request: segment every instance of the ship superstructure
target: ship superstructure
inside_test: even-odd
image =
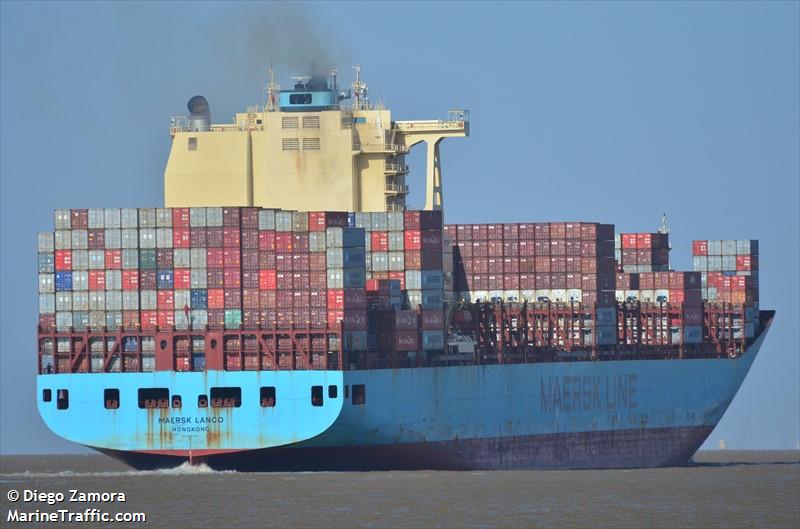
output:
[[[165,208],[57,209],[54,232],[39,234],[38,408],[43,419],[55,433],[145,469],[201,459],[216,468],[280,470],[451,468],[578,468],[639,467],[684,464],[724,415],[762,345],[775,313],[759,310],[758,243],[754,240],[697,240],[693,245],[694,271],[671,271],[667,223],[655,233],[615,233],[614,225],[592,222],[532,222],[493,224],[444,224],[440,141],[470,134],[467,110],[451,111],[447,120],[393,121],[389,110],[372,105],[358,68],[351,88],[339,90],[336,74],[294,78],[291,90],[281,90],[271,73],[264,104],[237,114],[230,125],[212,125],[209,101],[200,95],[189,99],[189,115],[171,119],[172,146],[165,174]],[[426,208],[406,209],[405,154],[421,142],[427,144]]]

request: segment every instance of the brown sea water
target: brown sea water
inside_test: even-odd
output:
[[[336,473],[241,473],[212,471],[205,467],[180,466],[172,470],[137,472],[101,455],[4,456],[0,459],[1,527],[163,527],[167,528],[248,527],[717,527],[800,527],[800,451],[722,451],[699,453],[690,467],[639,470],[448,472],[431,471]],[[8,520],[9,512],[56,512],[60,509],[82,513],[95,507],[107,512],[145,512],[147,523],[21,523]],[[126,503],[70,502],[70,490],[125,493]],[[7,499],[11,490],[24,494],[24,490],[65,494],[65,500],[53,504]]]

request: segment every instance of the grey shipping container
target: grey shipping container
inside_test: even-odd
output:
[[[191,253],[190,249],[184,248],[177,248],[173,250],[173,268],[189,268],[191,265]]]
[[[54,253],[50,252],[45,252],[43,253],[38,253],[37,257],[38,273],[55,273]]]
[[[120,228],[138,228],[139,224],[138,219],[138,210],[134,208],[122,208],[121,211],[121,221]]]
[[[71,229],[71,214],[69,209],[56,209],[54,213],[54,222],[56,230],[67,230]]]
[[[114,249],[121,248],[121,230],[117,228],[107,228],[105,231],[104,244],[105,248]]]
[[[72,293],[72,310],[77,311],[89,311],[88,291],[84,290],[73,290]]]
[[[134,249],[122,249],[122,268],[128,270],[133,270],[138,269],[139,263],[138,255],[139,257],[138,250]]]
[[[275,230],[275,211],[271,209],[261,209],[258,213],[258,226],[259,230]]]
[[[134,291],[127,290],[122,292],[122,310],[139,310],[139,291]]]
[[[72,284],[73,291],[79,290],[84,291],[88,290],[88,271],[82,270],[76,270],[78,271],[73,271],[72,276],[73,286]]]
[[[103,209],[95,208],[89,208],[88,213],[88,229],[101,229],[105,228],[105,215]]]
[[[172,210],[167,208],[158,208],[156,211],[156,228],[172,228]]]
[[[190,267],[196,269],[205,269],[207,260],[207,250],[204,248],[192,248],[190,251]]]
[[[221,227],[223,224],[223,213],[221,207],[206,207],[206,222],[208,227]]]
[[[138,208],[138,227],[143,228],[156,228],[156,212],[155,208]]]
[[[71,237],[71,249],[88,249],[88,230],[78,229],[76,230],[72,230]]]
[[[55,249],[71,249],[72,245],[72,234],[71,230],[56,230],[54,233],[54,245]]]
[[[105,307],[107,311],[120,311],[123,309],[122,298],[122,290],[110,290],[106,292],[106,296]]]
[[[39,294],[39,314],[51,314],[55,313],[55,298],[54,294]]]
[[[73,270],[89,270],[89,255],[87,250],[72,250],[72,266]]]
[[[105,269],[105,250],[88,250],[88,266],[89,270],[101,270]]]
[[[207,223],[207,218],[206,211],[207,211],[205,207],[191,207],[190,210],[190,227],[206,227]]]
[[[121,210],[118,208],[104,208],[104,224],[107,229],[111,228],[115,228],[117,229],[121,228]]]
[[[56,311],[73,311],[73,296],[72,292],[66,291],[61,291],[55,294],[55,303]]]
[[[51,252],[55,250],[54,232],[41,232],[37,234],[37,252]]]

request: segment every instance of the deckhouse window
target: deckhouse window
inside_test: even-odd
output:
[[[311,104],[312,100],[312,93],[299,93],[295,94],[290,94],[290,104]]]

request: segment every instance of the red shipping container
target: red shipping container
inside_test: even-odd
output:
[[[487,257],[489,255],[488,250],[488,245],[486,241],[472,241],[471,246],[470,255],[475,258],[483,257]]]
[[[515,257],[520,255],[520,241],[516,240],[510,241],[504,241],[502,244],[502,252],[503,256],[510,257]]]
[[[135,329],[140,326],[139,311],[131,310],[127,310],[122,312],[122,326],[126,329]]]
[[[648,233],[636,233],[636,249],[653,249],[652,240],[652,234]]]
[[[548,240],[551,238],[550,225],[549,223],[534,223],[534,233],[535,239],[540,240]]]
[[[208,325],[210,329],[223,329],[225,322],[225,312],[222,308],[218,309],[208,310]]]
[[[259,289],[245,288],[242,291],[242,307],[245,309],[260,309],[260,302]]]
[[[197,227],[195,228],[189,228],[190,232],[190,248],[205,248],[207,245],[207,228],[201,227]]]
[[[327,292],[327,306],[329,310],[337,309],[338,310],[344,308],[344,293],[343,289],[329,289]]]
[[[313,211],[308,213],[308,223],[309,231],[316,232],[325,231],[327,227],[326,222],[325,216],[325,212],[317,211]]]
[[[261,230],[258,232],[259,242],[259,249],[263,250],[276,251],[276,235],[275,231],[271,230]]]
[[[581,239],[581,223],[565,223],[565,239]]]
[[[310,308],[310,294],[308,290],[293,290],[292,293],[292,307],[295,309],[306,309]]]
[[[175,269],[173,277],[174,279],[174,289],[191,289],[191,273],[190,269]]]
[[[309,292],[309,303],[312,308],[327,308],[327,290],[321,289],[310,289]]]
[[[549,240],[534,240],[535,251],[534,252],[536,257],[548,257],[551,255],[550,242]]]
[[[310,248],[309,236],[307,232],[301,233],[293,233],[293,252],[309,252]]]
[[[552,273],[551,271],[550,278],[550,288],[555,289],[566,289],[567,287],[566,277],[566,273]]]
[[[256,229],[243,229],[241,233],[241,249],[259,249],[259,231]]]
[[[512,275],[505,274],[503,277],[503,290],[516,290],[520,289],[520,279],[519,275]]]
[[[259,250],[255,249],[247,249],[241,251],[241,266],[243,270],[250,270],[257,271],[259,268],[259,261],[260,257]]]
[[[694,240],[692,243],[693,255],[698,256],[708,256],[708,240]]]
[[[242,290],[238,288],[227,288],[223,290],[224,308],[227,309],[240,309],[242,305]]]
[[[87,241],[88,249],[93,250],[103,249],[105,246],[104,239],[105,231],[102,229],[88,229]]]
[[[550,256],[567,256],[566,247],[566,240],[560,239],[554,239],[550,241]]]
[[[259,270],[258,274],[259,278],[259,288],[262,290],[274,290],[277,288],[276,277],[276,270]]]
[[[327,264],[326,253],[322,252],[313,252],[309,254],[309,269],[313,271],[319,271],[326,270]]]
[[[415,330],[397,330],[394,335],[394,348],[398,351],[417,351],[419,348],[419,333]]]
[[[276,274],[276,290],[281,291],[289,291],[293,289],[292,272],[286,272],[278,270]]]
[[[565,274],[566,289],[581,289],[582,285],[581,274],[579,273],[569,273]]]
[[[237,227],[240,226],[241,220],[241,207],[223,207],[223,226]]]
[[[366,292],[362,289],[352,288],[354,289],[343,289],[343,306],[345,310],[366,310],[367,306]]]
[[[190,230],[187,226],[187,228],[173,228],[173,248],[191,248],[190,239]]]
[[[293,251],[294,238],[292,232],[277,232],[275,235],[275,247],[277,252],[285,253],[289,253]]]
[[[519,269],[520,273],[531,273],[535,272],[535,258],[531,257],[521,257],[519,260]]]
[[[90,270],[88,273],[89,290],[105,290],[105,270]]]
[[[382,231],[375,231],[370,234],[371,238],[371,252],[383,252],[388,251],[388,232]]]
[[[507,257],[503,259],[503,273],[507,275],[515,275],[520,273],[520,262],[517,258],[511,257]]]
[[[55,250],[55,269],[59,271],[68,271],[72,269],[72,254],[71,250]]]
[[[223,249],[223,265],[226,269],[229,268],[241,268],[241,252],[239,248],[232,248],[228,247]]]
[[[404,212],[404,230],[420,230],[420,211],[415,211],[408,210]]]
[[[223,227],[223,247],[230,248],[240,248],[241,244],[241,233],[239,227]]]
[[[276,269],[276,254],[271,251],[259,251],[259,269]]]
[[[157,270],[139,270],[139,286],[141,290],[155,290],[157,287]]]
[[[404,250],[420,250],[422,246],[421,232],[418,230],[408,230],[404,232]]]
[[[173,228],[188,228],[190,225],[190,212],[189,208],[172,208],[172,222]]]
[[[210,269],[213,268],[223,268],[224,262],[223,249],[219,248],[209,248],[206,252],[206,267]]]
[[[137,290],[139,286],[139,270],[122,270],[121,276],[122,282],[122,290]]]
[[[339,325],[342,321],[344,317],[344,310],[331,310],[330,307],[327,313],[327,321],[328,327],[334,329],[338,329]]]
[[[520,256],[529,257],[535,256],[535,245],[534,241],[530,240],[520,240],[518,243],[518,252]],[[505,245],[504,248],[505,251]]]
[[[597,224],[593,223],[581,223],[580,228],[581,236],[580,238],[585,241],[593,241],[597,240]]]
[[[651,290],[655,289],[655,282],[654,273],[650,272],[639,273],[640,288],[644,290]]]
[[[122,263],[122,250],[105,250],[105,265],[106,269],[121,269]]]
[[[502,243],[503,236],[502,231],[504,227],[500,224],[487,224],[486,228],[488,240],[500,240]]]
[[[295,290],[308,290],[310,287],[310,276],[309,272],[304,272],[292,271],[292,285]]]
[[[273,309],[277,307],[277,294],[275,290],[268,290],[270,291],[261,290],[259,293],[259,304],[261,309]]]
[[[140,318],[140,325],[143,330],[150,330],[154,329],[158,324],[158,315],[157,311],[149,310],[143,310],[139,312]]]
[[[637,234],[630,234],[622,233],[621,236],[621,244],[623,250],[628,249],[637,249]]]
[[[70,215],[71,229],[88,229],[88,209],[70,209]]]
[[[507,223],[502,225],[502,236],[505,241],[514,241],[520,239],[519,230],[519,224],[515,223]]]
[[[174,310],[174,292],[171,290],[159,290],[157,293],[157,306],[160,311],[165,310]]]
[[[550,235],[551,239],[566,239],[566,223],[550,223]]]
[[[237,268],[225,268],[224,271],[224,285],[226,289],[237,289],[241,288],[241,271]]]
[[[206,229],[207,247],[212,248],[222,248],[224,245],[224,235],[223,228],[219,227],[209,227]]]
[[[224,270],[220,268],[208,268],[207,271],[207,288],[224,288]]]
[[[327,289],[327,271],[313,271],[313,270],[309,272],[309,284],[310,288],[315,289]]]
[[[577,257],[581,256],[581,244],[585,241],[577,240],[571,240],[569,239],[565,241],[565,255],[568,256]]]
[[[305,272],[310,269],[310,253],[292,253],[292,270]]]
[[[258,213],[261,208],[253,207],[243,207],[240,212],[241,220],[241,226],[246,229],[258,229]]]
[[[174,310],[158,310],[157,313],[158,321],[157,321],[159,329],[168,329],[174,326]]]
[[[374,278],[371,278],[366,280],[366,290],[369,292],[377,292],[379,289],[379,280]]]
[[[567,256],[565,259],[565,268],[566,272],[582,272],[582,257],[575,257]]]
[[[533,274],[520,274],[520,283],[519,288],[523,290],[532,290],[536,288],[535,275]]]
[[[388,279],[393,280],[398,280],[400,283],[400,289],[405,291],[405,273],[402,271],[389,271],[388,274]]]
[[[566,266],[566,257],[562,256],[554,256],[550,258],[550,273],[564,273],[567,271]],[[550,287],[553,288],[559,288],[557,287]]]
[[[736,257],[736,267],[737,271],[753,271],[758,269],[758,256],[754,255],[740,255]]]
[[[173,249],[157,249],[156,254],[157,268],[160,270],[165,270],[173,268],[174,258]]]
[[[421,250],[441,250],[443,242],[442,239],[442,234],[441,230],[424,230],[420,232],[421,242]],[[387,248],[388,246],[388,235],[387,237]]]
[[[443,265],[443,255],[441,250],[422,250],[420,253],[420,265],[422,270],[440,270]],[[409,269],[407,265],[405,269]]]

